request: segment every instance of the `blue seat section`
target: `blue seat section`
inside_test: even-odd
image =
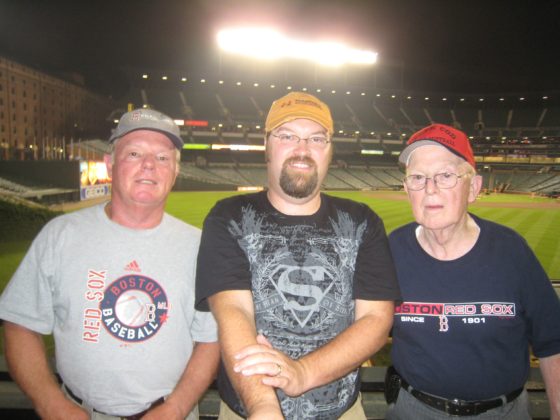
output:
[[[221,109],[215,95],[215,92],[209,92],[194,90],[185,91],[185,98],[192,108],[195,119],[213,121],[226,121],[226,118]]]
[[[473,132],[475,129],[475,124],[478,120],[478,110],[475,108],[465,108],[461,107],[454,110],[455,116],[456,116],[456,120],[459,124],[458,128],[468,132]]]
[[[509,112],[507,108],[487,108],[482,111],[484,126],[488,128],[493,128],[506,127],[508,116],[508,112]]]
[[[490,138],[494,140],[509,138],[560,136],[560,105],[553,95],[547,101],[533,97],[521,102],[519,95],[510,95],[501,101],[498,95],[481,99],[478,95],[445,95],[429,94],[417,94],[395,93],[374,89],[344,88],[335,85],[318,87],[310,84],[306,91],[317,96],[330,106],[335,124],[336,135],[343,138],[404,139],[415,131],[433,122],[454,125],[475,138]],[[141,86],[132,87],[122,99],[122,103],[132,103],[135,107],[148,106],[162,111],[175,118],[206,120],[215,130],[228,131],[242,131],[246,133],[259,133],[263,128],[266,115],[273,101],[291,91],[301,90],[302,86],[265,82],[254,83],[223,80],[220,85],[217,80],[203,81],[192,77],[188,82],[176,84],[150,81]],[[243,143],[254,144],[254,139],[245,137]]]
[[[440,123],[449,125],[453,126],[453,120],[451,110],[450,108],[432,107],[427,107],[428,112],[430,115],[434,123]]]
[[[412,121],[415,126],[419,128],[430,124],[430,121],[426,115],[424,111],[424,106],[414,105],[410,103],[404,103],[402,107],[403,109]]]
[[[370,98],[364,97],[352,99],[351,104],[356,114],[367,130],[367,132],[387,132],[392,129],[387,120],[385,120],[379,112],[379,108],[376,109],[376,102]]]
[[[513,110],[512,114],[512,118],[511,127],[520,127],[535,128],[542,110],[541,108],[520,107]]]

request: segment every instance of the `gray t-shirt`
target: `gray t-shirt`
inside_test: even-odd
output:
[[[151,402],[170,393],[178,382],[191,355],[194,342],[217,342],[216,324],[210,313],[194,311],[194,286],[197,255],[201,231],[165,213],[160,225],[152,229],[134,230],[112,222],[104,213],[103,204],[59,217],[48,223],[39,234],[0,298],[0,318],[15,323],[42,334],[55,334],[57,369],[64,382],[75,394],[97,410],[110,414],[127,415],[145,410]]]

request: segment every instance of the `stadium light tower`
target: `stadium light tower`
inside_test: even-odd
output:
[[[317,64],[333,67],[337,67],[347,64],[354,64],[371,65],[377,62],[377,53],[370,51],[351,48],[340,42],[324,41],[312,42],[288,38],[274,29],[266,28],[245,27],[220,30],[217,36],[218,45],[221,49],[227,52],[267,61],[271,61],[288,58],[305,60]]]

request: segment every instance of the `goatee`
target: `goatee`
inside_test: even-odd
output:
[[[307,157],[302,158],[292,158],[287,160],[283,165],[279,181],[280,186],[284,193],[294,198],[305,198],[312,194],[315,190],[318,184],[318,175],[316,165],[314,161]],[[289,166],[295,163],[303,163],[308,165],[313,168],[312,174],[302,173],[292,173]]]

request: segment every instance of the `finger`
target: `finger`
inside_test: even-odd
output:
[[[258,344],[254,344],[256,345],[251,345],[246,347],[242,349],[234,355],[235,359],[239,360],[252,355],[257,354],[276,354],[276,351],[270,347],[264,345]]]
[[[267,353],[257,353],[252,355],[247,356],[240,360],[236,361],[233,367],[235,372],[239,372],[247,368],[258,365],[263,364],[273,364],[277,363],[282,360],[276,355]]]
[[[286,378],[281,376],[263,376],[262,381],[263,384],[277,388],[283,389],[286,388],[290,380]]]
[[[268,347],[272,348],[272,346],[271,344],[265,336],[261,334],[258,334],[256,338],[258,344],[264,345]]]
[[[275,362],[268,362],[264,363],[260,363],[249,366],[243,367],[237,371],[246,376],[250,376],[258,374],[273,377],[277,377],[282,373],[282,369],[281,365]]]

